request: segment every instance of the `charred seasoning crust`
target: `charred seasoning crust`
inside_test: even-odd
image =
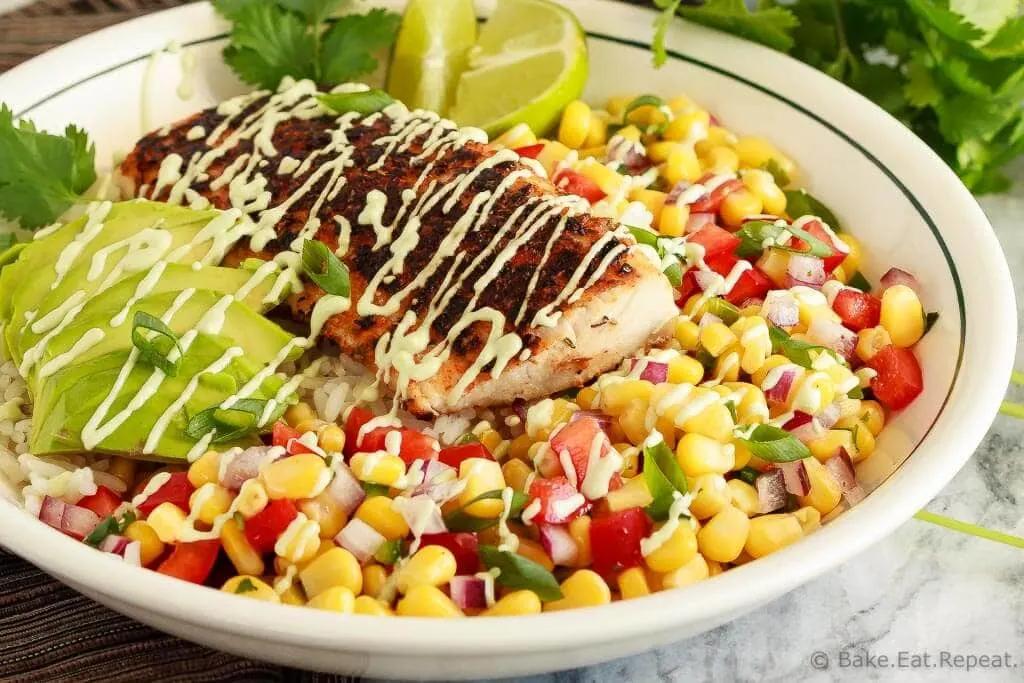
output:
[[[334,216],[345,216],[352,224],[350,247],[342,259],[350,270],[353,303],[359,300],[369,281],[393,253],[385,246],[374,250],[375,231],[357,221],[371,189],[383,192],[388,199],[382,222],[392,222],[402,203],[401,191],[413,188],[427,161],[413,159],[424,149],[419,138],[406,150],[389,154],[380,170],[367,170],[382,154],[383,146],[372,143],[389,132],[390,120],[380,114],[368,125],[360,118],[345,132],[354,152],[345,172],[346,182],[333,199],[325,202],[316,216],[321,222],[316,237],[334,250],[338,245],[339,227]],[[390,316],[360,316],[354,308],[329,320],[323,332],[357,360],[372,366],[375,345],[382,335],[394,329],[410,306],[421,320],[447,276],[468,275],[431,326],[431,341],[439,343],[462,317],[476,281],[492,262],[487,258],[474,272],[466,273],[467,265],[492,241],[516,208],[533,198],[565,195],[545,178],[534,176],[517,180],[498,200],[485,222],[463,240],[455,256],[447,258],[420,290],[405,300],[399,312]],[[543,346],[543,334],[529,325],[537,311],[557,298],[596,240],[615,226],[610,220],[583,214],[569,218],[543,266],[532,291],[529,284],[561,215],[554,215],[522,246],[480,296],[476,308],[491,307],[506,314],[506,332],[515,331],[533,353]],[[512,170],[525,168],[519,161],[502,162],[481,172],[450,212],[443,212],[441,201],[423,216],[419,242],[406,259],[403,271],[377,291],[376,303],[381,304],[421,272],[476,194],[492,191]],[[174,152],[186,161],[211,149],[206,138],[188,141],[187,132],[199,125],[209,134],[226,118],[210,108],[163,131],[154,132],[142,139],[120,167],[123,175],[135,182],[135,187],[154,187],[162,160]],[[282,203],[308,179],[308,175],[278,174],[276,165],[287,155],[301,162],[329,144],[336,118],[324,116],[311,119],[289,118],[277,124],[272,140],[278,154],[257,170],[266,178],[271,207]],[[275,227],[277,235],[259,255],[240,244],[227,260],[235,264],[249,256],[267,258],[286,249],[307,221],[314,203],[329,182],[326,176],[288,210]],[[440,159],[418,191],[422,194],[435,183],[445,184],[495,154],[495,149],[475,142],[469,142]],[[243,139],[210,166],[207,174],[191,186],[219,209],[231,207],[228,187],[211,188],[211,183],[253,149],[252,139]],[[575,303],[561,303],[560,310],[580,306],[607,289],[627,285],[637,278],[623,251],[611,263],[603,275]],[[460,334],[453,345],[452,359],[458,369],[469,366],[488,336],[490,323],[476,322]],[[308,321],[314,303],[324,293],[312,284],[288,300],[294,317]],[[616,239],[608,240],[592,261],[581,282],[585,282],[608,252],[621,243]],[[251,103],[236,120],[241,120],[265,104],[266,96]],[[525,301],[525,314],[513,325]],[[167,189],[152,199],[167,199]],[[497,244],[499,250],[509,242],[507,237]],[[230,134],[230,127],[213,146]],[[458,259],[457,272],[448,274]]]

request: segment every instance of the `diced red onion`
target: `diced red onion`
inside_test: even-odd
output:
[[[258,477],[260,465],[264,462],[273,451],[273,446],[254,446],[244,450],[230,458],[223,471],[223,475],[220,480],[221,485],[232,491],[238,491],[245,481]]]
[[[94,482],[98,485],[103,486],[118,494],[123,494],[127,489],[126,484],[118,477],[107,472],[93,469],[92,473]]]
[[[449,582],[449,590],[452,601],[461,609],[482,609],[487,607],[487,580],[482,577],[463,575],[453,577]]]
[[[541,524],[538,527],[541,542],[547,554],[556,565],[571,566],[576,562],[579,550],[572,536],[565,525]]]
[[[688,188],[694,185],[694,183],[684,180],[680,180],[670,189],[666,197],[665,202],[666,205],[672,205],[677,204],[680,197]]]
[[[866,495],[856,478],[856,473],[851,459],[845,449],[840,449],[839,453],[825,462],[826,467],[836,479],[842,488],[844,497],[849,505],[853,505],[863,499]]]
[[[791,494],[799,496],[804,496],[808,494],[810,490],[810,483],[805,464],[801,459],[793,462],[779,463],[778,468],[782,471],[786,490]]]
[[[639,143],[619,136],[614,136],[607,147],[607,161],[617,161],[624,167],[633,172],[641,172],[650,166],[650,162],[643,150],[643,146]]]
[[[347,515],[351,514],[365,498],[365,491],[359,481],[345,464],[335,462],[334,467],[335,475],[325,492]]]
[[[797,368],[789,367],[784,367],[779,373],[778,379],[773,386],[763,389],[767,400],[778,403],[783,403],[787,400],[797,374]]]
[[[774,468],[759,475],[755,480],[755,485],[758,495],[758,512],[762,514],[771,513],[786,506],[788,500],[783,471]]]
[[[411,497],[397,497],[392,502],[392,509],[398,511],[408,526],[417,536],[426,533],[442,533],[447,531],[439,506],[433,499],[426,495],[418,495]]]
[[[921,286],[918,280],[908,272],[898,268],[891,268],[882,276],[878,293],[879,297],[887,288],[897,285],[904,285],[912,289],[920,296],[921,292]]]
[[[709,312],[703,313],[699,322],[699,328],[703,329],[708,326],[717,323],[723,323],[723,319],[714,314]]]
[[[853,358],[858,340],[857,334],[848,329],[841,324],[824,316],[815,316],[812,320],[806,334],[808,341],[832,349],[848,360]]]
[[[434,488],[446,483],[452,482],[457,480],[457,474],[454,468],[442,462],[438,458],[433,458],[425,462],[422,469],[423,477],[423,481],[412,491],[413,495],[425,494],[430,495],[430,491]],[[438,503],[437,499],[432,497]]]
[[[99,550],[106,552],[123,556],[126,548],[132,541],[128,537],[111,534],[104,538],[99,545]]]
[[[817,420],[824,429],[830,429],[839,419],[841,415],[841,406],[839,402],[835,401],[824,409],[817,417]]]
[[[593,419],[598,422],[603,430],[609,428],[612,423],[612,418],[608,415],[598,410],[578,410],[573,412],[569,420],[570,423],[586,418]]]
[[[702,270],[697,270],[694,275],[696,283],[701,290],[702,291],[706,291],[720,281],[720,276],[716,273]]]
[[[54,528],[82,541],[94,529],[101,520],[99,516],[93,511],[83,507],[64,503],[46,496],[42,505],[39,518]],[[59,513],[59,518],[55,516]]]
[[[819,439],[824,436],[825,432],[818,420],[809,414],[800,411],[796,411],[793,417],[783,425],[783,429],[787,431],[802,442],[807,443]]]
[[[787,265],[787,287],[802,285],[818,289],[827,281],[827,274],[824,268],[824,261],[817,257],[799,254],[792,254]]]
[[[668,369],[668,364],[663,362],[647,359],[631,358],[631,370],[635,368],[638,363],[645,363],[640,375],[639,379],[648,381],[654,384],[659,384],[667,381]]]
[[[768,294],[762,307],[762,315],[775,325],[782,327],[790,327],[799,323],[799,303],[793,294],[784,290],[773,290]]]
[[[387,539],[365,522],[357,518],[352,518],[333,540],[340,546],[352,553],[361,564],[369,562]]]
[[[700,212],[698,213],[693,213],[689,215],[685,229],[685,233],[690,234],[698,231],[707,225],[715,225],[716,213]]]
[[[57,498],[46,496],[43,500],[39,513],[39,519],[48,525],[59,529],[62,518],[67,504]]]
[[[136,566],[141,566],[141,543],[137,541],[131,541],[125,548],[122,554],[124,561],[129,564]]]

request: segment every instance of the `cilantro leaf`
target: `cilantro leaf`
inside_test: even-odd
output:
[[[662,66],[667,60],[667,51],[665,43],[668,27],[679,8],[682,0],[655,0],[655,5],[663,11],[655,18],[654,25],[655,30],[651,47],[653,55],[652,62],[656,68]]]
[[[1024,56],[1024,15],[1010,20],[1003,24],[985,44],[979,48],[982,53],[991,58],[1011,58]]]
[[[378,63],[373,53],[394,43],[400,22],[399,14],[379,9],[373,9],[365,14],[343,16],[323,35],[321,52],[320,81],[332,85],[352,80],[377,68]]]
[[[788,51],[793,47],[794,43],[791,33],[799,22],[792,12],[782,7],[771,7],[754,11],[747,8],[744,0],[709,0],[700,6],[681,6],[678,10],[680,15],[689,20],[751,40],[781,51]]]
[[[234,23],[230,36],[230,43],[224,50],[223,55],[226,62],[245,82],[274,91],[284,77],[289,76],[297,79],[310,78],[315,80],[317,76],[315,56],[317,44],[307,36],[308,27],[301,18],[271,3],[252,3],[238,10],[233,19]]]
[[[915,52],[906,65],[906,73],[907,81],[903,87],[903,92],[910,104],[918,108],[932,107],[942,101],[943,93],[933,74],[934,65],[929,54],[925,51]]]
[[[0,214],[28,229],[33,230],[51,223],[73,204],[81,200],[81,196],[97,179],[94,168],[95,150],[84,131],[74,126],[68,126],[62,136],[41,132],[30,121],[22,121],[15,125],[12,111],[4,105],[0,105]]]
[[[931,0],[906,0],[906,4],[919,18],[950,38],[960,42],[969,42],[984,37],[984,31],[971,23],[963,16]]]

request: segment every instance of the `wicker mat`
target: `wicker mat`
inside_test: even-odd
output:
[[[0,681],[58,681],[67,683],[157,681],[343,681],[352,679],[308,673],[235,657],[168,636],[111,611],[78,594],[23,561],[0,549]],[[173,0],[43,0],[0,16],[0,72],[63,43],[96,30],[137,16],[186,3]]]

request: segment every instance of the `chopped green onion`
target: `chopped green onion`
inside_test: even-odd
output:
[[[687,492],[687,481],[671,448],[663,440],[651,446],[645,445],[643,451],[643,475],[653,501],[647,506],[646,511],[651,518],[658,521],[667,519],[676,491],[683,494]]]
[[[648,229],[631,226],[627,228],[639,244],[650,246],[658,250],[660,256],[664,254],[659,243],[658,235],[654,232]]]
[[[231,408],[222,408],[218,405],[207,408],[192,416],[188,421],[185,428],[185,434],[191,438],[199,440],[212,431],[216,433],[211,443],[220,443],[237,439],[258,429],[260,418],[266,408],[267,400],[246,398],[238,400]]]
[[[96,547],[109,535],[118,533],[118,523],[116,518],[112,515],[108,515],[85,537],[84,542],[88,545]]]
[[[718,317],[727,325],[731,325],[739,319],[740,313],[738,308],[724,299],[717,297],[711,297],[702,307],[704,313],[709,313]]]
[[[658,109],[667,107],[666,102],[658,96],[648,94],[639,96],[634,99],[627,105],[623,111],[622,118],[623,122],[628,122],[629,116],[632,112],[646,106],[652,106]]]
[[[142,311],[135,312],[131,337],[133,345],[138,349],[140,358],[145,362],[159,369],[166,375],[170,377],[176,377],[179,369],[184,352],[175,333],[160,319]],[[178,355],[173,361],[168,358],[171,349],[177,349]],[[158,348],[157,339],[163,339],[169,342],[162,345],[164,349]],[[143,330],[148,330],[156,333],[156,337],[147,337]]]
[[[754,485],[757,478],[761,473],[760,470],[747,466],[736,472],[736,477],[747,484]]]
[[[355,112],[362,115],[367,115],[382,110],[396,100],[382,90],[376,89],[371,89],[365,91],[357,92],[321,94],[316,97],[323,106],[339,114],[350,112]]]
[[[803,459],[811,455],[808,447],[791,434],[780,428],[767,424],[759,424],[753,429],[748,437],[740,439],[753,455],[763,460],[776,463],[790,462]]]
[[[772,342],[773,352],[778,353],[785,356],[794,363],[808,369],[812,368],[813,359],[810,354],[811,350],[832,354],[838,362],[843,363],[842,358],[833,350],[823,346],[811,344],[800,340],[794,340],[783,330],[775,326],[769,326],[769,335]]]
[[[244,531],[246,523],[245,517],[239,512],[235,512],[232,517],[238,527],[239,531]]]
[[[476,434],[470,431],[462,435],[455,441],[454,445],[463,445],[480,441]]]
[[[234,592],[237,594],[243,594],[248,592],[252,592],[257,590],[257,588],[254,584],[250,578],[246,577],[241,581],[237,585]]]
[[[497,568],[500,572],[496,578],[496,582],[510,589],[524,589],[532,591],[545,602],[559,599],[563,597],[558,583],[553,574],[540,565],[515,553],[501,550],[493,546],[481,545],[478,552],[481,562],[489,569]]]
[[[784,192],[787,199],[786,212],[795,219],[805,215],[811,215],[821,219],[836,232],[840,232],[842,229],[839,221],[835,214],[826,205],[803,189]]]
[[[668,279],[673,288],[681,287],[683,274],[679,262],[674,262],[667,267],[663,272]]]
[[[467,513],[466,509],[479,501],[488,500],[502,500],[503,490],[499,489],[485,492],[479,495],[460,508],[444,516],[444,524],[449,531],[466,532],[477,532],[497,525],[499,518],[480,518]],[[529,499],[527,495],[521,492],[513,491],[509,514],[509,519],[518,518]]]
[[[856,271],[848,280],[847,285],[863,292],[870,292],[872,288],[871,284],[860,271]]]
[[[368,482],[361,482],[362,487],[367,497],[385,496],[389,495],[390,489],[387,485],[379,484]]]
[[[325,244],[316,240],[306,240],[303,245],[302,256],[303,270],[310,279],[328,294],[339,296],[349,296],[350,290],[349,272],[347,268]]]
[[[742,240],[736,249],[736,254],[742,257],[756,257],[763,252],[767,243],[773,248],[797,254],[824,258],[832,255],[834,251],[832,247],[803,229],[792,225],[777,225],[773,222],[757,220],[746,222],[741,229],[734,234]],[[784,233],[788,233],[808,244],[806,250],[778,243],[778,239]]]
[[[390,540],[383,543],[374,555],[374,559],[381,564],[386,565],[395,565],[401,554],[401,540]]]

